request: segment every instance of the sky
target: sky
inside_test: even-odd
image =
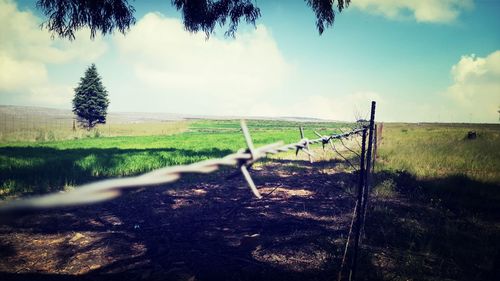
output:
[[[315,16],[302,0],[277,1],[257,1],[262,14],[255,27],[241,23],[235,38],[225,38],[223,27],[207,40],[204,33],[192,34],[184,30],[181,16],[170,4],[170,0],[129,1],[136,9],[136,24],[124,35],[118,32],[91,40],[89,30],[78,31],[75,41],[51,37],[50,33],[39,26],[45,19],[32,1],[0,0],[0,105],[26,105],[70,109],[75,87],[89,65],[95,63],[109,95],[111,112],[162,112],[199,115],[235,116],[296,116],[348,121],[367,116],[371,100],[377,101],[377,120],[389,122],[475,122],[498,123],[500,106],[500,0],[352,0],[351,5],[341,13],[337,13],[333,28],[329,28],[320,36],[315,27]]]

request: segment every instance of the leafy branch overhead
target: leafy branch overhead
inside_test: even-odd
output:
[[[90,29],[92,39],[99,32],[104,35],[112,33],[116,30],[124,34],[136,21],[134,16],[135,8],[125,0],[37,0],[37,7],[43,12],[47,19],[42,25],[55,35],[72,40],[75,36],[76,31],[86,27]],[[192,32],[204,31],[208,38],[213,32],[217,24],[221,26],[229,25],[225,35],[234,37],[241,19],[253,26],[261,15],[260,9],[257,5],[255,0],[171,0],[171,4],[179,11],[181,11],[184,25],[187,31]],[[320,35],[325,29],[333,25],[335,17],[335,2],[339,13],[350,4],[350,0],[305,0],[306,4],[312,9],[316,16],[316,26]]]

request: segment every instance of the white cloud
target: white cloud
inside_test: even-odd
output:
[[[83,30],[76,33],[77,39],[71,42],[61,39],[51,39],[49,33],[45,30],[41,30],[39,25],[41,20],[29,11],[20,11],[14,2],[10,0],[0,0],[0,102],[5,101],[8,96],[15,96],[20,101],[45,105],[55,105],[68,104],[71,95],[65,92],[71,87],[51,83],[47,68],[48,64],[63,64],[73,62],[91,62],[101,56],[106,51],[107,46],[101,38],[96,38],[94,42],[89,39],[89,30]]]
[[[60,105],[69,108],[74,94],[73,86],[68,85],[50,84],[45,84],[45,85],[38,87],[34,90],[32,90],[27,98],[29,101],[37,105],[58,106]]]
[[[473,0],[403,0],[357,0],[352,2],[352,6],[369,13],[382,15],[390,19],[402,19],[410,17],[419,22],[438,23],[449,23],[455,21],[463,10],[471,9],[473,6]]]
[[[225,40],[213,36],[207,41],[204,34],[192,34],[186,31],[179,20],[166,17],[158,13],[149,13],[139,20],[126,36],[118,35],[114,38],[122,60],[130,65],[136,78],[145,86],[143,93],[153,99],[154,93],[162,93],[163,99],[168,107],[164,109],[176,111],[175,105],[186,107],[179,102],[189,97],[195,102],[204,102],[205,109],[201,112],[211,114],[230,114],[247,111],[248,104],[259,98],[264,98],[284,84],[293,68],[285,61],[269,31],[261,24],[254,30],[236,35],[236,39]]]
[[[135,100],[134,107],[139,108],[146,108],[150,110],[199,114],[239,116],[266,116],[270,117],[289,116],[313,117],[340,120],[355,120],[357,110],[365,117],[371,100],[381,101],[380,95],[372,92],[358,92],[346,95],[332,94],[332,88],[318,86],[284,58],[270,33],[265,26],[258,25],[256,29],[238,34],[236,39],[225,40],[213,36],[207,41],[204,34],[191,34],[186,32],[180,20],[166,17],[158,13],[149,13],[139,20],[126,36],[118,35],[114,38],[122,62],[129,66],[137,80],[126,82],[135,86],[126,88],[122,86],[120,92],[130,101]],[[308,92],[301,92],[305,87]],[[299,90],[296,85],[301,85]]]
[[[0,91],[21,91],[28,90],[30,87],[35,86],[43,85],[48,79],[47,71],[43,64],[26,60],[18,60],[7,55],[7,54],[0,52]]]
[[[15,3],[10,0],[0,0],[0,49],[2,53],[7,54],[12,57],[43,63],[65,63],[71,61],[76,61],[91,62],[103,54],[106,50],[106,45],[99,36],[93,41],[89,39],[90,31],[86,29],[76,33],[77,40],[70,42],[71,41],[56,38],[51,40],[49,33],[45,30],[40,29],[41,20],[29,11],[19,11]]]
[[[499,119],[497,111],[500,106],[500,49],[483,58],[472,55],[466,55],[461,58],[459,62],[452,67],[451,72],[454,82],[447,90],[446,94],[457,105],[463,116],[468,117],[463,121],[468,121],[471,117],[473,121],[494,122]]]

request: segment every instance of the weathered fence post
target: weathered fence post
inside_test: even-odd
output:
[[[371,105],[371,109],[369,125],[368,130],[369,130],[368,139],[368,144],[366,152],[366,170],[364,184],[365,184],[363,197],[362,212],[363,217],[362,222],[362,237],[364,234],[364,229],[366,218],[367,206],[369,197],[369,193],[371,189],[372,171],[372,156],[373,148],[374,134],[375,116],[376,102],[372,101]]]
[[[378,147],[378,124],[375,124],[374,133],[373,147],[372,164],[372,173],[374,173],[375,169],[375,164],[377,159]]]
[[[355,280],[357,263],[357,258],[359,242],[360,235],[361,231],[362,215],[363,214],[361,209],[365,184],[364,185],[365,177],[365,161],[366,145],[367,129],[365,128],[362,132],[362,139],[360,161],[359,178],[357,194],[357,206],[355,216],[356,216],[355,225],[354,251],[351,261],[351,265],[350,269],[349,280]]]

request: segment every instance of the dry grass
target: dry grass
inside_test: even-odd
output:
[[[13,126],[0,128],[0,142],[39,142],[65,140],[100,137],[133,136],[166,135],[170,135],[185,132],[191,123],[188,121],[143,122],[131,123],[110,123],[98,125],[92,130],[88,130],[77,127],[74,131],[70,119],[64,124],[53,122],[47,122],[38,124],[34,123],[28,126],[22,123],[16,124],[14,120]]]

